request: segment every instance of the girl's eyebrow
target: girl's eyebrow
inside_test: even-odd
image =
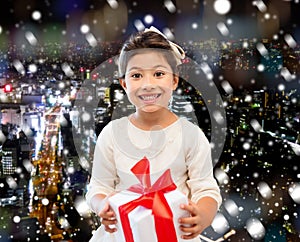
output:
[[[146,68],[141,67],[137,66],[134,66],[130,68],[127,72],[127,73],[133,70],[143,70],[152,69],[163,68],[168,69],[168,67],[164,65],[162,65],[158,64],[160,65],[156,65],[152,67]]]

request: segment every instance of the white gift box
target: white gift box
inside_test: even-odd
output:
[[[133,234],[134,242],[158,242],[156,235],[155,228],[154,216],[152,214],[152,210],[146,208],[142,206],[138,206],[128,214],[128,216],[132,233]],[[172,212],[173,216],[173,222],[178,242],[186,242],[186,240],[181,239],[182,232],[179,228],[180,224],[178,222],[179,217],[187,217],[191,215],[187,211],[180,208],[180,204],[188,204],[188,199],[184,194],[177,190],[174,190],[163,194]],[[123,232],[119,211],[120,206],[136,199],[143,195],[136,193],[128,191],[122,191],[109,198],[109,202],[112,209],[115,211],[117,220],[118,222],[116,226],[117,229],[116,236],[118,242],[126,242]],[[167,234],[169,231],[166,231]]]

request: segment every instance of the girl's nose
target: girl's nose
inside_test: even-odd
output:
[[[150,75],[145,75],[143,78],[143,82],[142,87],[145,89],[151,89],[155,87],[155,84],[154,77]]]

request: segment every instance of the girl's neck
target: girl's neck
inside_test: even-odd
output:
[[[129,116],[129,119],[132,124],[139,128],[143,130],[149,130],[166,128],[167,127],[176,121],[178,118],[176,115],[167,109],[162,112],[154,112],[148,113],[140,111],[137,111],[133,114]]]

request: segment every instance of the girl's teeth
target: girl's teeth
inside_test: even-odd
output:
[[[150,96],[142,96],[143,100],[145,100],[146,101],[155,99],[157,96],[158,95],[154,95]]]

